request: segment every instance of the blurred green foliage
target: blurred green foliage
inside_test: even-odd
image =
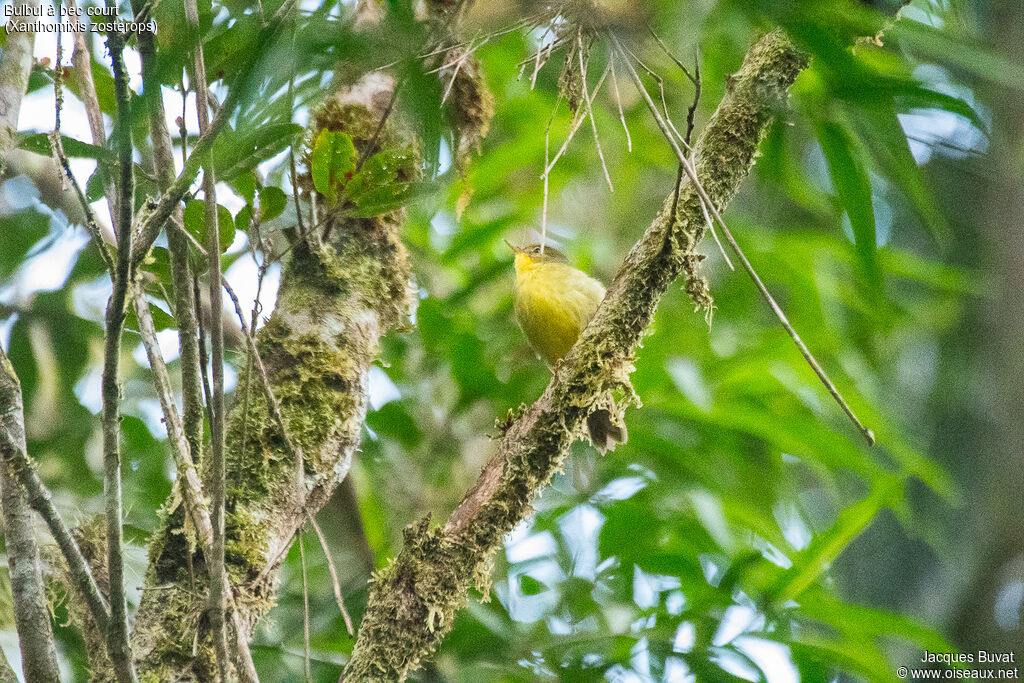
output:
[[[834,680],[838,674],[873,681],[893,680],[895,643],[944,651],[944,638],[908,616],[863,606],[837,586],[829,567],[878,516],[895,515],[908,535],[938,545],[927,510],[958,502],[959,486],[924,453],[928,438],[914,419],[939,381],[926,352],[958,327],[966,301],[986,291],[982,275],[948,265],[952,231],[927,177],[928,159],[910,137],[971,141],[981,153],[990,121],[963,82],[984,78],[1021,92],[1024,71],[980,46],[958,19],[964,8],[919,1],[897,22],[858,3],[806,2],[651,3],[651,25],[684,64],[698,59],[703,81],[696,126],[706,122],[753,39],[778,25],[814,57],[764,142],[757,166],[725,217],[767,284],[880,443],[864,447],[742,273],[729,271],[710,240],[703,245],[716,308],[709,326],[680,290],[669,291],[638,356],[633,381],[644,407],[628,412],[629,444],[602,458],[581,444],[497,560],[492,593],[473,597],[431,664],[418,674],[423,681],[644,680]],[[498,106],[490,135],[464,170],[452,163],[454,142],[442,109],[443,87],[422,54],[429,37],[407,2],[389,2],[382,25],[371,31],[353,32],[351,2],[329,2],[305,10],[280,42],[254,45],[262,20],[247,0],[200,3],[207,68],[213,82],[244,88],[241,108],[214,148],[217,179],[232,192],[219,211],[225,268],[250,259],[245,234],[257,214],[274,255],[281,252],[280,230],[296,224],[285,149],[301,141],[301,124],[337,79],[393,63],[401,84],[395,112],[420,133],[426,182],[395,190],[387,150],[359,164],[348,135],[312,140],[311,180],[318,189],[344,177],[343,195],[365,216],[412,200],[404,236],[413,258],[418,300],[413,325],[385,339],[353,482],[321,514],[350,611],[361,612],[370,571],[398,552],[402,527],[426,513],[443,520],[472,484],[508,411],[539,396],[550,377],[512,320],[511,255],[501,240],[528,237],[540,224],[546,128],[557,150],[573,122],[558,96],[558,53],[531,84],[518,74],[544,36],[500,31],[530,9],[482,7],[464,35],[492,34],[476,53]],[[102,314],[110,283],[81,229],[36,201],[0,215],[0,315],[11,356],[24,386],[30,450],[67,518],[80,521],[101,510],[98,401]],[[595,100],[596,123],[615,190],[609,192],[586,125],[550,174],[549,234],[576,265],[607,281],[671,189],[677,169],[670,151],[629,82],[606,84]],[[143,549],[173,477],[155,398],[136,334],[125,334],[125,508],[133,547]],[[302,680],[303,593],[298,549],[293,548],[284,567],[280,604],[258,631],[255,653],[264,680]],[[306,534],[314,677],[332,682],[352,645],[335,606],[322,549]],[[159,74],[167,95],[177,90],[192,42],[179,3],[157,3]],[[663,83],[666,105],[679,125],[694,95],[690,81],[647,34],[635,31],[627,41]],[[174,328],[166,250],[159,243],[145,269],[159,328]],[[67,258],[67,277],[51,288],[32,284],[56,253]],[[104,113],[112,114],[111,75],[100,61],[92,65]],[[108,151],[65,138],[68,155],[104,162]],[[132,106],[143,169],[149,162],[143,106]],[[201,200],[185,205],[185,226],[202,241]],[[57,633],[70,661],[81,664],[80,642],[64,628]],[[42,131],[24,138],[23,149],[49,153]],[[592,54],[591,87],[608,54],[600,43]],[[259,77],[237,84],[233,77],[251,59]],[[53,87],[44,68],[32,87]],[[157,191],[143,176],[139,198]],[[632,150],[618,118],[621,104]],[[228,360],[244,364],[241,346]],[[287,98],[294,66],[294,102]]]

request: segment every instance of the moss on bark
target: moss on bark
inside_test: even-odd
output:
[[[696,191],[688,184],[666,199],[664,207],[626,258],[595,317],[559,367],[541,399],[515,417],[477,483],[441,529],[430,529],[429,518],[406,528],[403,551],[376,576],[352,656],[341,678],[345,681],[401,681],[434,650],[465,603],[472,583],[485,584],[492,557],[506,535],[528,514],[536,494],[562,466],[572,442],[581,436],[586,417],[600,407],[621,412],[636,399],[629,382],[634,352],[654,314],[659,299],[675,279],[685,274],[690,294],[706,294],[707,285],[696,270],[701,256],[695,251],[706,227]],[[807,61],[780,31],[766,35],[751,49],[725,98],[699,139],[697,151],[698,176],[717,207],[723,210],[747,175],[772,117],[785,105],[787,89]],[[613,395],[627,395],[627,400],[612,401]]]
[[[405,211],[394,211],[371,219],[329,215],[331,242],[325,245],[297,244],[285,269],[274,314],[257,335],[257,345],[287,430],[287,442],[269,409],[258,371],[241,374],[239,397],[250,383],[248,409],[243,413],[241,402],[229,414],[226,439],[227,490],[226,519],[226,565],[243,625],[249,630],[273,606],[277,567],[305,517],[304,506],[316,510],[345,475],[358,444],[367,402],[367,372],[377,353],[380,337],[406,317],[410,303],[408,259],[398,233]],[[213,680],[217,670],[206,618],[206,567],[178,495],[166,503],[162,526],[151,540],[149,569],[132,639],[141,681]],[[349,133],[359,145],[369,145],[380,118],[375,106],[339,105],[333,100],[318,113],[317,124]],[[375,144],[398,142],[399,138],[387,125]],[[301,482],[289,443],[305,456]],[[417,161],[412,157],[401,175],[406,179],[417,173]],[[207,463],[201,461],[200,470],[206,475]]]

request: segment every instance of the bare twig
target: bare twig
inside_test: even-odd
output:
[[[118,248],[112,293],[106,310],[104,358],[102,376],[102,429],[104,460],[104,480],[109,587],[110,621],[106,632],[108,653],[118,680],[124,683],[136,680],[128,637],[127,607],[124,586],[120,435],[120,383],[119,364],[123,326],[127,311],[127,296],[133,277],[134,269],[131,258],[133,242],[131,223],[134,200],[134,180],[132,135],[130,119],[130,94],[127,74],[122,55],[125,37],[115,31],[108,34],[107,44],[113,67],[116,105],[117,104],[113,137],[118,160],[116,219],[114,223]],[[112,1],[108,1],[108,7],[117,7]]]
[[[577,53],[579,62],[581,87],[585,100],[586,112],[591,124],[595,145],[610,192],[614,192],[614,188],[601,146],[599,136],[593,111],[593,105],[587,84],[587,66],[589,57],[585,63],[583,53],[585,52],[582,37],[582,32],[577,32],[578,49]],[[610,69],[610,64],[604,73],[607,74]],[[604,74],[601,78],[603,82]]]
[[[249,233],[249,240],[250,252],[254,262],[258,264],[257,285],[252,308],[248,330],[249,336],[254,337],[262,305],[260,299],[263,283],[268,266],[268,255],[264,253],[263,259],[260,261],[256,245],[261,245],[259,216],[255,216],[252,221]],[[252,386],[251,381],[246,380],[243,392],[242,411],[243,418],[239,460],[245,461],[248,442],[249,418],[249,405]],[[253,371],[253,359],[252,354],[248,352],[246,360],[246,377],[250,378]],[[244,320],[240,320],[240,327],[245,331],[246,325]],[[240,480],[243,470],[239,468],[236,475]]]
[[[353,622],[345,606],[341,590],[340,583],[335,565],[328,545],[325,537],[319,525],[316,521],[315,516],[311,511],[306,510],[307,518],[317,537],[327,562],[328,568],[332,583],[332,587],[338,607],[350,636],[354,636]]]
[[[311,239],[305,228],[302,209],[299,198],[299,192],[294,139],[289,148],[289,162],[292,194],[295,208],[299,237],[305,240]],[[296,44],[297,22],[293,22],[291,38],[291,68],[289,77],[287,94],[289,106],[289,121],[294,121],[294,85],[297,66],[296,51]]]
[[[700,98],[702,93],[700,69],[700,57],[698,52],[695,56],[694,76],[692,79],[695,89],[693,101],[687,111],[687,125],[685,139],[686,146],[690,145],[692,133],[694,129],[695,113],[700,101]]]
[[[218,213],[212,151],[207,151],[201,159],[203,167],[203,179],[211,322],[212,396],[210,410],[213,418],[210,427],[210,471],[208,485],[213,531],[212,554],[207,559],[210,570],[209,612],[211,616],[211,628],[221,679],[225,683],[231,679],[231,664],[228,649],[226,627],[226,595],[230,590],[225,565],[225,498],[226,492],[224,447],[225,443],[223,339],[220,251]],[[196,93],[196,105],[200,134],[205,135],[210,131],[208,86],[196,0],[184,0],[186,20],[197,38],[193,54],[193,73],[192,84]]]
[[[626,136],[627,144],[627,151],[632,152],[632,142],[630,132],[625,117],[617,81],[614,65],[614,58],[610,59],[612,82],[621,122]]]
[[[77,19],[74,34],[74,47],[72,58],[79,89],[79,97],[85,106],[93,144],[99,147],[104,147],[106,143],[106,136],[102,112],[98,105],[98,99],[92,74],[92,58],[86,38],[88,28],[81,19]],[[117,215],[116,203],[117,199],[114,184],[109,172],[108,166],[103,159],[97,161],[103,179],[104,193],[107,200],[111,216]],[[76,0],[67,0],[69,7],[76,7]]]
[[[194,301],[194,308],[197,313],[198,352],[200,364],[200,379],[203,393],[206,419],[210,425],[213,420],[211,411],[212,397],[208,371],[209,361],[206,349],[207,345],[207,337],[203,320],[201,294],[198,273],[192,272],[192,284],[191,288]]]
[[[303,598],[303,622],[304,644],[304,665],[306,681],[312,682],[311,659],[310,630],[309,590],[307,568],[304,546],[303,535],[300,530],[298,534],[298,541],[300,556]]]
[[[202,369],[199,348],[197,310],[192,291],[192,279],[187,240],[172,230],[167,236],[168,248],[174,295],[174,313],[177,321],[183,409],[182,422],[192,461],[200,460],[203,445],[204,407],[200,377]],[[149,116],[151,140],[158,186],[164,191],[174,182],[173,144],[167,126],[163,98],[157,95],[161,90],[157,71],[154,37],[150,31],[142,30],[138,37],[144,87]],[[133,0],[133,10],[139,22],[148,20],[148,7],[140,0]],[[179,204],[172,213],[172,220],[181,222],[182,212]]]
[[[802,340],[768,290],[734,238],[696,174],[696,170],[692,160],[687,158],[677,142],[678,132],[674,132],[661,113],[644,86],[639,75],[628,58],[625,50],[614,34],[608,34],[612,44],[621,57],[638,90],[648,107],[694,187],[704,207],[717,221],[730,245],[757,288],[798,348],[801,354],[837,403],[858,429],[869,445],[874,443],[874,432],[864,426]]]
[[[549,174],[555,165],[567,149],[575,134],[586,118],[586,112],[581,110],[576,115],[566,139],[563,143],[559,150],[547,165],[543,175]],[[606,77],[610,71],[610,63],[602,75],[592,92],[591,97],[596,96],[600,90]]]
[[[699,88],[698,82],[699,80],[699,66],[696,75],[692,75],[682,62],[676,57],[657,33],[652,29],[654,28],[648,25],[648,29],[652,37],[654,37],[660,47],[665,53],[680,69],[695,86]]]
[[[57,47],[58,51],[56,72],[54,80],[55,98],[55,127],[49,136],[51,149],[66,180],[73,189],[85,215],[85,226],[98,250],[106,268],[113,278],[115,265],[90,204],[71,170],[69,159],[64,149],[60,129],[60,115],[63,99],[61,86],[63,73],[61,40],[58,34]],[[85,105],[94,144],[99,147],[105,147],[106,138],[91,72],[91,59],[84,37],[85,26],[79,22],[79,29],[74,32],[75,47],[72,58],[78,78],[80,98]],[[117,218],[115,188],[107,175],[103,174],[105,191],[112,219]],[[100,159],[97,167],[102,174],[104,160]],[[70,6],[75,7],[74,0],[68,0]]]

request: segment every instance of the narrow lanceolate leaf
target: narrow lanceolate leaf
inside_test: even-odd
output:
[[[885,175],[895,181],[896,185],[907,198],[935,240],[944,246],[950,239],[950,228],[946,219],[911,152],[906,135],[896,115],[894,104],[890,102],[858,113],[854,120],[861,139],[870,151],[873,160]]]
[[[843,208],[849,218],[854,235],[857,253],[863,269],[871,281],[877,283],[879,279],[876,251],[877,247],[875,221],[871,197],[871,185],[862,151],[857,142],[845,127],[835,122],[823,120],[816,125],[818,139],[828,164],[834,187]]]
[[[774,592],[778,603],[796,599],[825,572],[844,549],[869,526],[881,509],[894,505],[902,494],[902,481],[896,477],[879,477],[873,484],[873,490],[867,497],[842,511],[831,528],[815,538],[796,560],[791,569]]]
[[[108,149],[81,141],[77,139],[62,135],[61,139],[64,150],[70,158],[88,158],[100,160],[108,160],[114,157]],[[28,151],[47,156],[52,154],[49,135],[45,133],[38,133],[24,136],[19,143],[19,148]]]
[[[274,123],[259,127],[245,134],[225,131],[215,148],[214,155],[215,174],[218,181],[226,182],[252,170],[256,165],[272,157],[288,147],[292,142],[294,137],[302,131],[302,127],[292,123]]]
[[[338,198],[338,186],[350,178],[356,167],[356,152],[351,137],[343,132],[329,131],[325,129],[318,136],[311,155],[311,174],[315,189],[326,197],[330,205],[336,205]]]

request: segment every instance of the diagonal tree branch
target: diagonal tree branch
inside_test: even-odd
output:
[[[441,529],[431,529],[427,518],[406,528],[404,550],[376,577],[353,653],[342,675],[342,681],[389,681],[402,679],[432,653],[465,603],[471,584],[486,585],[492,554],[501,546],[504,536],[529,513],[534,498],[564,462],[570,446],[581,434],[586,417],[595,409],[610,407],[612,393],[633,394],[628,380],[634,352],[654,314],[660,297],[681,274],[693,271],[701,258],[694,250],[706,227],[700,197],[692,183],[681,188],[677,203],[672,192],[662,210],[630,252],[607,291],[606,297],[580,339],[558,368],[543,395],[512,422],[476,484]],[[786,103],[787,90],[807,60],[780,31],[768,34],[752,47],[722,102],[701,135],[696,152],[697,175],[715,207],[724,207],[738,190],[753,164],[755,152],[773,117]]]

